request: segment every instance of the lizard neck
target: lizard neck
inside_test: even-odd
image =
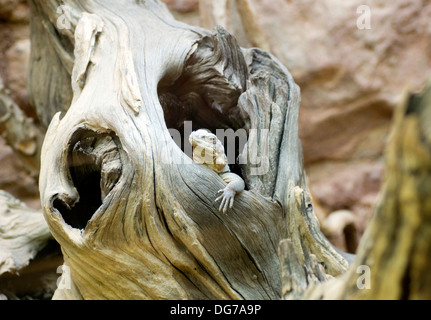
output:
[[[217,173],[221,174],[230,172],[230,169],[228,164],[226,164],[226,166],[219,172]]]

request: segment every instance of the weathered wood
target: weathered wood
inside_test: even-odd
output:
[[[62,2],[50,2],[52,1],[38,2],[28,1],[32,13],[30,16],[31,38],[30,71],[28,81],[28,87],[30,102],[36,109],[41,124],[47,128],[54,114],[60,111],[66,112],[69,107],[72,97],[72,90],[70,78],[74,62],[73,49],[74,51],[74,36],[73,31],[77,22],[77,18],[73,11],[74,6],[62,7]]]
[[[313,214],[311,209],[310,200],[306,198],[304,190],[296,186],[289,189],[288,194],[288,202],[285,207],[289,210],[286,215],[286,222],[289,237],[281,242],[279,248],[279,254],[282,271],[282,298],[286,300],[296,299],[300,299],[308,287],[317,283],[324,282],[333,277],[341,275],[348,267],[348,263],[344,257],[332,247],[320,231],[317,219]]]
[[[176,22],[159,1],[61,1],[72,9],[72,17],[68,30],[58,30],[56,11],[60,0],[31,0],[32,17],[32,39],[39,42],[32,46],[31,93],[39,114],[46,121],[53,116],[43,145],[40,181],[41,199],[45,217],[54,236],[61,245],[66,265],[71,269],[71,287],[58,289],[54,298],[116,299],[277,299],[281,297],[281,270],[278,254],[279,241],[287,237],[293,245],[298,262],[318,274],[318,281],[327,279],[319,273],[335,276],[347,269],[347,262],[321,234],[312,206],[303,168],[302,150],[297,131],[300,93],[290,74],[275,57],[262,50],[240,48],[233,37],[220,27],[210,31]],[[215,199],[218,191],[227,185],[211,168],[194,163],[187,152],[188,133],[182,132],[180,144],[172,139],[170,129],[185,130],[185,121],[191,121],[192,128],[223,129],[245,132],[247,140],[243,150],[237,149],[231,169],[245,180],[246,189],[236,196],[234,206],[226,214],[220,213]],[[55,61],[49,68],[46,79],[40,77],[40,68],[46,67],[51,58]],[[62,82],[70,75],[71,83]],[[50,80],[59,77],[57,84]]]
[[[16,199],[12,195],[0,190],[0,275],[7,273],[17,273],[21,269],[27,265],[46,244],[52,237],[41,211],[28,208],[25,204]]]

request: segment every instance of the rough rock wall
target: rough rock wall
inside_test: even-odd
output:
[[[326,232],[340,248],[346,248],[345,239],[340,230],[347,224],[354,224],[360,236],[367,224],[383,177],[382,152],[386,142],[393,109],[398,102],[403,91],[408,86],[419,89],[430,74],[431,58],[431,2],[423,0],[396,0],[392,1],[374,0],[319,0],[164,0],[177,18],[191,24],[197,24],[210,29],[219,23],[236,36],[243,47],[259,46],[273,53],[288,67],[302,91],[302,101],[299,125],[307,171],[315,201],[316,211]],[[0,74],[9,90],[12,97],[29,115],[34,115],[29,105],[25,86],[29,52],[28,9],[24,0],[0,0]],[[5,189],[21,199],[38,206],[37,185],[27,176],[10,149],[0,140],[0,189]],[[366,20],[364,8],[369,9],[370,19]],[[346,213],[338,210],[350,210],[353,214]]]
[[[26,86],[30,50],[29,29],[29,10],[25,0],[0,0],[0,77],[2,78],[10,96],[23,110],[28,116],[34,116],[34,113],[28,102],[28,97]],[[0,189],[8,191],[16,197],[27,203],[31,207],[36,208],[40,207],[37,183],[26,171],[24,166],[20,160],[9,146],[5,143],[4,139],[0,137]]]
[[[272,50],[288,67],[301,87],[303,98],[300,129],[308,171],[315,196],[329,209],[340,209],[347,207],[361,211],[361,202],[367,207],[367,191],[375,193],[381,170],[379,159],[388,134],[388,126],[394,108],[406,87],[420,88],[430,73],[431,60],[430,23],[431,3],[427,1],[411,1],[407,0],[385,1],[378,0],[368,1],[361,0],[345,1],[332,0],[314,1],[290,1],[274,0],[269,7],[267,0],[251,0],[258,14],[257,22],[263,31]],[[366,4],[370,9],[370,29],[361,29],[356,25],[360,16],[356,10]],[[328,183],[333,191],[332,196],[328,190]]]

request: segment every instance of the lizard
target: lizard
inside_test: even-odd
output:
[[[244,180],[238,175],[230,171],[226,154],[223,145],[216,135],[203,129],[201,129],[192,132],[189,137],[189,141],[193,149],[193,162],[204,165],[216,172],[223,180],[227,184],[225,188],[218,191],[216,195],[220,195],[215,199],[215,203],[221,201],[219,208],[219,212],[226,213],[227,209],[233,207],[235,196],[244,190],[245,186]]]

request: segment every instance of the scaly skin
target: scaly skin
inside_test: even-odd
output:
[[[219,208],[220,212],[226,213],[227,209],[233,207],[235,195],[244,190],[245,186],[244,180],[239,176],[231,172],[229,168],[223,146],[220,140],[213,134],[203,129],[200,129],[191,133],[189,140],[193,148],[193,161],[200,164],[206,165],[220,175],[220,177],[228,184],[225,188],[218,191],[219,196],[214,200],[217,202],[221,201]]]

